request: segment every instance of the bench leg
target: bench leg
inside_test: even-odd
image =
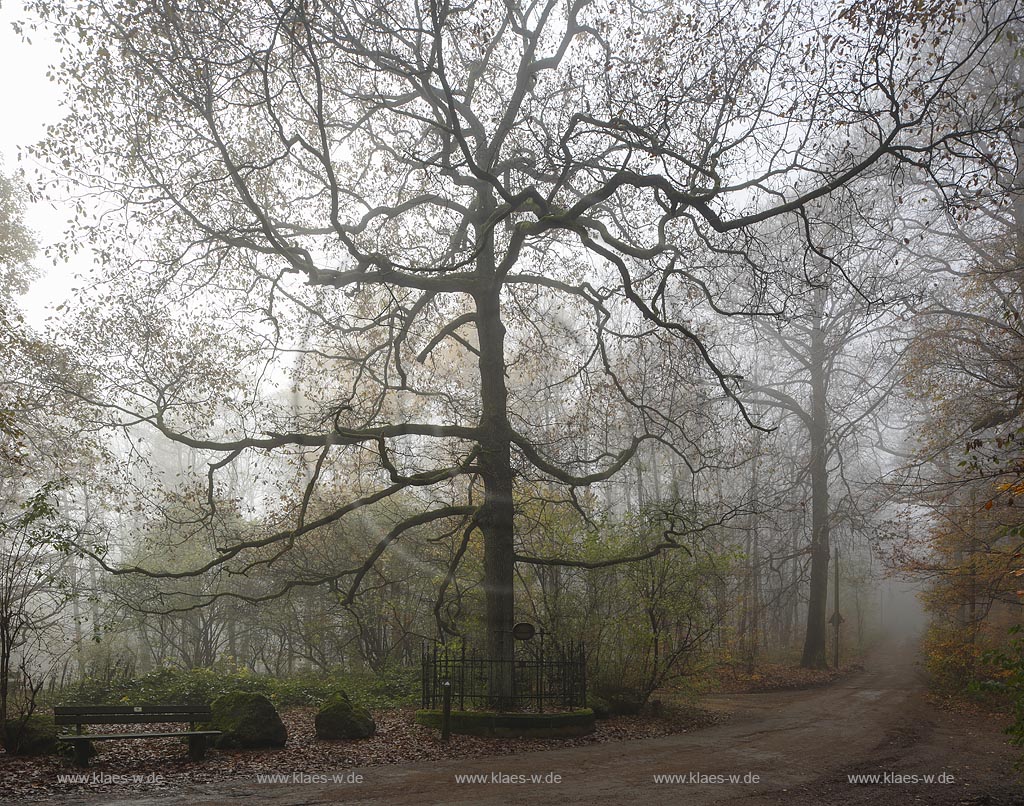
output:
[[[188,736],[189,754],[189,758],[193,761],[199,761],[204,760],[206,748],[206,736]]]
[[[76,767],[85,768],[89,767],[90,747],[90,743],[88,739],[81,739],[77,740],[73,740],[74,756],[73,762]]]

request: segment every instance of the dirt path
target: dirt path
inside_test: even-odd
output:
[[[864,671],[825,689],[713,698],[708,704],[733,714],[724,724],[685,735],[517,755],[353,770],[363,778],[360,783],[293,782],[274,785],[242,780],[199,787],[173,795],[138,795],[116,799],[72,799],[64,803],[154,806],[220,806],[227,804],[302,806],[343,802],[358,804],[502,804],[511,803],[704,804],[730,802],[753,804],[1024,804],[1024,787],[1010,770],[1014,756],[997,727],[981,718],[940,712],[927,704],[911,646],[887,643],[869,658]],[[853,784],[848,775],[889,775],[890,783]],[[935,776],[934,782],[897,783],[894,776]],[[458,783],[456,775],[485,775],[486,783]],[[682,781],[656,782],[655,775],[683,775]],[[302,770],[279,770],[289,776]]]

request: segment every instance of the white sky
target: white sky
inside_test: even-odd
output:
[[[31,45],[12,30],[12,23],[24,17],[23,3],[19,0],[0,0],[0,156],[4,173],[9,176],[19,168],[18,150],[38,140],[45,134],[45,126],[61,118],[60,91],[46,76],[48,65],[58,59],[57,47],[38,32],[30,35]],[[34,262],[43,274],[28,295],[21,300],[22,306],[32,324],[41,326],[48,308],[63,299],[72,282],[72,274],[88,269],[88,258],[82,256],[72,265],[54,265],[40,253]],[[26,211],[26,223],[33,232],[40,249],[60,239],[70,213],[57,205],[47,203],[30,205]]]

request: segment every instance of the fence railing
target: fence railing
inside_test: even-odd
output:
[[[447,682],[451,692],[451,708],[459,710],[497,709],[539,712],[582,708],[586,706],[586,668],[583,644],[573,644],[559,649],[545,648],[542,641],[535,645],[520,650],[512,661],[488,658],[464,648],[452,649],[439,644],[424,645],[422,651],[422,707],[426,709],[441,708]],[[494,691],[502,689],[498,681],[511,675],[511,695],[498,699]]]

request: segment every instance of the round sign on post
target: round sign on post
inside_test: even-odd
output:
[[[522,641],[530,640],[535,634],[535,627],[531,624],[527,622],[521,622],[514,625],[512,632],[514,639]]]

